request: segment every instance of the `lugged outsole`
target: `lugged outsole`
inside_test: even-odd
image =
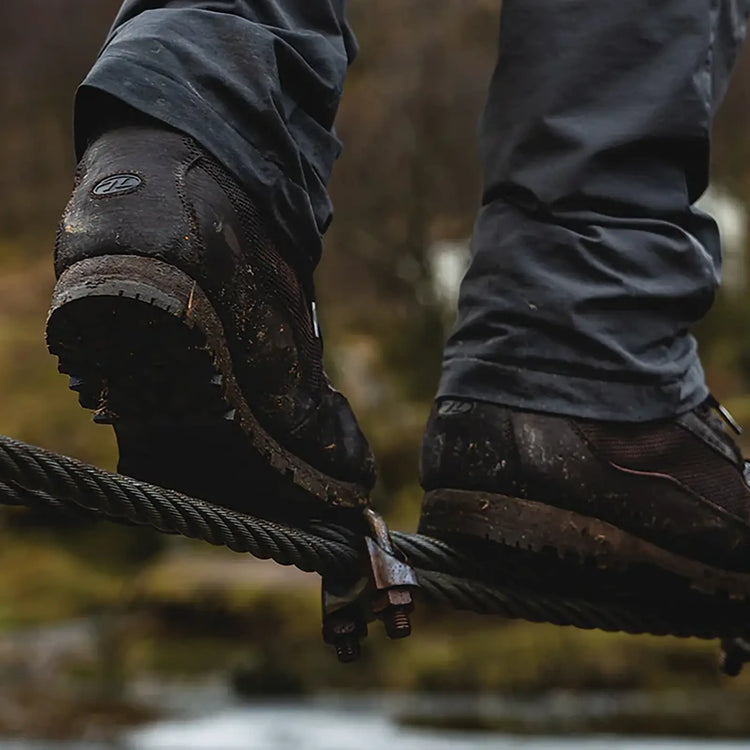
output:
[[[619,592],[623,595],[671,592],[677,601],[703,597],[715,603],[721,599],[731,608],[736,602],[748,618],[746,632],[750,629],[750,573],[726,570],[671,552],[604,521],[535,501],[498,494],[448,489],[436,489],[425,493],[420,532],[440,538],[469,539],[477,545],[487,544],[499,572],[510,562],[520,570],[513,576],[535,589],[540,583],[576,590],[578,594],[596,591],[604,579],[600,574],[605,571],[608,586],[623,584]],[[557,570],[557,575],[549,576],[550,570]],[[497,552],[504,548],[506,556]]]
[[[252,412],[235,378],[231,355],[220,320],[210,301],[195,281],[175,267],[154,258],[114,254],[79,261],[61,275],[54,292],[47,324],[47,342],[50,352],[58,357],[60,371],[71,376],[70,388],[78,392],[81,405],[95,411],[95,421],[114,425],[120,448],[120,470],[138,478],[217,501],[234,508],[284,517],[289,507],[309,515],[323,515],[327,509],[360,507],[368,502],[365,489],[324,474],[284,448],[264,430]]]

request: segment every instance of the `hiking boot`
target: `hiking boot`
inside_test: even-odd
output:
[[[56,283],[47,324],[47,343],[84,407],[95,410],[94,421],[114,425],[120,453],[119,472],[242,510],[282,516],[291,507],[314,516],[331,507],[351,508],[365,505],[375,477],[371,451],[345,398],[331,387],[322,368],[322,345],[316,317],[311,268],[293,258],[276,240],[261,210],[227,171],[192,139],[164,127],[140,124],[110,130],[91,143],[78,168],[74,192],[59,226],[55,250]]]
[[[671,419],[642,423],[601,422],[532,412],[467,400],[443,399],[433,409],[427,425],[422,454],[422,485],[426,489],[419,532],[482,550],[488,565],[497,564],[488,575],[513,576],[515,583],[602,597],[604,584],[611,586],[614,578],[601,575],[603,571],[619,571],[621,582],[638,580],[642,591],[660,592],[657,581],[689,591],[725,595],[734,600],[750,597],[750,496],[743,459],[727,428],[728,416],[712,398],[693,411]],[[613,596],[627,593],[616,585]]]

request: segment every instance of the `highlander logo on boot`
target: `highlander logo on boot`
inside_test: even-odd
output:
[[[140,187],[143,183],[143,179],[134,174],[118,174],[106,178],[100,181],[93,189],[93,194],[99,196],[106,196],[134,191]]]

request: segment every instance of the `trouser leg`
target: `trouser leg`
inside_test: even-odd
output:
[[[707,184],[710,127],[744,35],[750,0],[505,0],[501,25],[500,54],[481,128],[480,143],[485,175],[483,202],[476,224],[472,263],[461,288],[458,323],[446,347],[440,395],[462,396],[536,410],[607,420],[645,421],[692,409],[708,395],[690,327],[706,313],[712,302],[720,271],[719,237],[714,222],[692,206]]]
[[[76,111],[76,143],[80,155],[90,134],[97,128],[101,111],[97,94],[103,92],[148,115],[191,135],[233,172],[273,216],[278,227],[296,250],[316,263],[320,252],[320,237],[333,215],[326,186],[340,146],[332,127],[347,68],[356,53],[356,42],[345,20],[345,0],[126,0],[98,59],[78,93]]]

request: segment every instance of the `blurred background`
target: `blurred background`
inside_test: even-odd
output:
[[[567,747],[564,737],[609,733],[610,740],[592,739],[592,747],[627,747],[615,736],[658,736],[649,746],[671,747],[665,736],[692,737],[704,748],[716,746],[719,738],[750,738],[750,675],[732,681],[718,676],[716,643],[609,635],[421,609],[410,640],[391,644],[374,628],[361,663],[341,667],[320,640],[318,578],[191,542],[112,525],[65,521],[26,511],[0,510],[0,748],[116,747],[303,748],[395,748]],[[349,77],[337,128],[346,145],[331,188],[337,211],[318,278],[329,369],[336,384],[350,396],[374,446],[381,474],[375,501],[396,528],[414,530],[418,514],[417,459],[421,432],[438,379],[441,347],[452,321],[457,285],[465,265],[480,183],[474,143],[476,121],[496,56],[498,0],[350,0],[351,18],[363,50]],[[51,256],[55,227],[72,185],[71,101],[119,5],[118,0],[4,0],[0,5],[0,387],[0,432],[113,470],[116,460],[113,436],[81,410],[43,344],[44,320],[53,282]],[[746,258],[750,185],[750,49],[742,60],[715,130],[712,189],[704,200],[721,222],[726,254],[726,283],[713,311],[697,332],[710,385],[740,421],[750,424],[750,301]],[[506,738],[547,734],[546,744]]]

